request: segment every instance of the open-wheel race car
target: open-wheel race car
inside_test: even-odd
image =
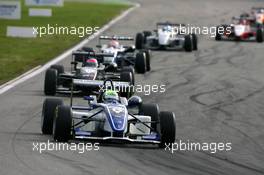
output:
[[[83,92],[87,95],[97,93],[104,80],[109,79],[113,80],[115,83],[123,83],[130,85],[134,85],[135,81],[134,72],[135,74],[134,67],[124,67],[118,72],[112,72],[108,71],[108,66],[100,64],[100,60],[107,56],[112,56],[112,54],[100,53],[88,52],[80,51],[76,51],[72,53],[71,72],[64,72],[64,65],[53,65],[46,71],[44,83],[44,93],[47,95],[54,95],[57,93],[69,93],[73,89],[75,93]],[[127,98],[130,94],[126,94]]]
[[[84,99],[87,100],[87,105],[79,106],[72,105],[73,103],[71,97],[71,105],[65,105],[61,99],[48,98],[44,101],[41,122],[41,129],[43,134],[48,134],[53,136],[54,140],[61,142],[67,142],[73,139],[83,139],[92,140],[100,142],[129,143],[142,143],[155,144],[161,147],[165,147],[166,144],[172,143],[175,141],[176,129],[176,124],[174,112],[161,111],[161,113],[157,104],[147,104],[143,103],[141,98],[137,96],[133,96],[128,99],[120,96],[117,91],[110,89],[114,86],[112,81],[110,80],[103,83],[107,84],[112,87],[104,91],[98,98],[91,96],[85,96]]]
[[[218,41],[223,40],[232,40],[239,41],[243,40],[254,41],[261,43],[263,42],[264,38],[264,34],[263,27],[255,22],[255,19],[247,15],[243,15],[243,14],[239,17],[233,17],[232,19],[232,23],[228,25],[226,24],[221,25],[217,27],[217,33],[215,39],[216,40]],[[221,32],[220,28],[224,29]]]
[[[108,54],[112,54],[112,56],[104,57],[103,62],[101,62],[105,65],[112,65],[112,69],[108,69],[111,71],[117,71],[121,69],[125,66],[133,66],[137,73],[143,74],[146,72],[151,70],[151,54],[150,50],[146,49],[142,50],[137,50],[134,45],[125,45],[121,44],[121,41],[125,42],[127,41],[129,42],[134,40],[135,39],[131,37],[117,36],[100,36],[99,39],[99,44],[98,42],[97,48],[99,48],[99,52],[102,53]],[[93,50],[92,48],[87,48],[86,49],[94,51]],[[108,42],[103,42],[103,41],[107,41]]]
[[[141,33],[137,33],[136,38],[136,44],[135,44],[137,49],[150,49],[155,50],[172,49],[170,50],[182,49],[188,52],[199,49],[198,48],[198,40],[196,34],[186,34],[182,32],[180,32],[181,28],[186,26],[183,24],[179,24],[167,22],[159,22],[161,23],[157,23],[157,27],[154,31],[154,32],[149,31],[145,31]]]

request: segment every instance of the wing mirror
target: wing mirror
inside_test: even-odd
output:
[[[94,100],[94,97],[90,96],[84,96],[84,100],[90,101],[89,102]]]

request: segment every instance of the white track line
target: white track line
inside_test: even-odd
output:
[[[127,15],[140,6],[139,4],[135,4],[135,6],[125,11],[120,15],[112,20],[107,24],[100,29],[97,33],[95,33],[88,38],[84,40],[75,46],[69,49],[57,57],[56,57],[44,65],[42,66],[38,66],[25,73],[18,77],[0,86],[0,94],[2,94],[14,87],[39,74],[47,69],[52,65],[64,59],[72,54],[72,52],[82,47],[98,36],[103,32],[110,28],[112,26],[120,20],[127,16]]]

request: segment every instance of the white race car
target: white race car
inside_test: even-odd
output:
[[[180,34],[183,32],[178,32],[180,28],[186,26],[183,24],[174,24],[172,23],[167,22],[163,23],[157,23],[157,28],[153,33],[149,31],[145,31],[136,35],[136,48],[139,49],[183,49],[188,52],[191,52],[192,50],[196,50],[198,49],[197,40],[197,36],[194,34]]]

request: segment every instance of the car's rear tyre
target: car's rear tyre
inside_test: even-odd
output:
[[[44,91],[45,95],[50,95],[54,96],[56,93],[58,79],[57,81],[57,74],[58,76],[57,70],[53,69],[52,70],[51,68],[47,70],[45,75],[44,86]]]
[[[64,67],[63,65],[52,65],[50,68],[57,70],[57,75],[63,74],[65,72]],[[57,86],[61,85],[63,84],[62,80],[61,82],[59,78],[57,78]]]
[[[144,40],[144,34],[142,33],[137,33],[136,38],[135,45],[137,50],[138,49],[143,49],[144,42],[145,38]]]
[[[175,142],[176,132],[176,123],[175,114],[172,112],[166,112],[162,111],[161,113],[160,111],[160,119],[161,137],[161,144],[160,142],[159,147],[164,148],[165,146],[170,144],[170,145]]]
[[[192,44],[192,40],[190,35],[185,35],[185,37],[184,48],[186,52],[191,52],[193,47]]]
[[[148,43],[147,42],[147,37],[151,36],[152,34],[152,32],[150,31],[143,31],[144,39],[144,44]]]
[[[159,122],[160,122],[159,119],[159,115],[160,111],[159,110],[159,106],[156,104],[142,104],[140,108],[140,114],[147,116],[151,116],[151,122],[155,122],[153,123],[151,123],[151,127],[157,132],[160,133]]]
[[[152,32],[150,31],[143,31],[144,37],[148,37],[152,35]]]
[[[72,114],[71,107],[69,106],[60,105],[62,106],[58,106],[56,110],[53,127],[53,134],[54,140],[58,141],[59,142],[67,142],[71,139],[72,121]]]
[[[120,81],[124,82],[128,82],[130,85],[134,85],[131,83],[133,83],[132,76],[131,72],[121,72],[120,77]],[[133,93],[131,87],[119,87],[122,89],[119,89],[120,93],[120,96],[123,97],[129,98]]]
[[[41,129],[43,134],[52,134],[53,127],[53,123],[55,114],[55,110],[57,106],[62,105],[63,105],[63,101],[60,99],[48,99],[50,98],[46,99],[45,100],[43,104],[41,119]]]
[[[132,76],[132,85],[135,85],[135,69],[131,66],[125,66],[127,67],[123,67],[122,72],[130,72]]]
[[[256,40],[258,43],[262,43],[263,41],[263,30],[261,28],[257,28],[256,36]]]
[[[192,34],[192,40],[193,46],[193,50],[198,50],[198,39],[196,34]]]
[[[151,62],[151,51],[149,50],[144,50],[144,52],[146,56],[146,71],[150,71],[151,69],[151,64],[150,66]]]
[[[216,34],[215,39],[216,41],[220,41],[222,38],[220,33],[219,32],[219,25],[216,29]]]
[[[65,71],[64,70],[64,66],[62,65],[53,65],[49,68],[57,70],[58,75],[64,73]]]
[[[137,72],[141,74],[144,74],[146,71],[146,58],[144,53],[142,52],[136,54],[135,67]]]

